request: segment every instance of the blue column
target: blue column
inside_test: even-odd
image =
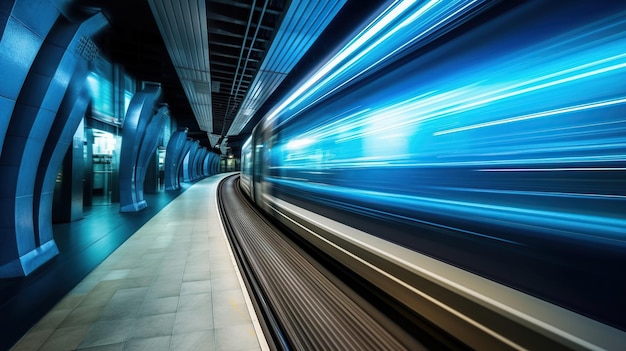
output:
[[[91,37],[106,26],[107,22],[103,15],[98,14],[83,23],[71,40],[79,42],[81,49],[73,53],[79,56],[77,66],[71,79],[47,138],[39,164],[39,171],[35,182],[34,217],[36,235],[42,244],[53,239],[52,224],[52,205],[57,173],[69,148],[74,147],[82,155],[82,140],[74,140],[74,134],[83,118],[89,102],[89,95],[85,84],[89,69],[88,64],[94,57],[92,44],[85,39]],[[63,38],[58,38],[57,42],[62,42]]]
[[[169,114],[168,107],[164,106],[159,109],[154,117],[149,123],[146,129],[145,134],[140,147],[138,161],[136,171],[136,197],[138,203],[145,203],[144,196],[144,183],[148,166],[148,164],[155,153],[158,146],[160,136],[162,135],[165,123],[168,119]]]
[[[213,160],[213,164],[212,168],[213,170],[213,174],[217,174],[220,173],[220,163],[221,159],[220,156],[215,154]]]
[[[183,162],[183,178],[185,182],[189,182],[194,180],[194,169],[195,165],[194,163],[196,154],[198,150],[199,146],[199,141],[195,140],[192,140],[189,150]]]
[[[206,176],[211,176],[218,173],[217,168],[219,165],[219,156],[212,152],[209,152],[207,156],[206,157],[204,167]]]
[[[204,158],[203,163],[203,174],[205,177],[210,175],[209,173],[209,169],[210,155],[211,154],[207,153]]]
[[[188,159],[193,146],[194,146],[194,140],[190,138],[187,138],[184,145],[178,162],[180,163],[180,172],[178,175],[179,181],[186,181],[185,179],[185,175],[187,171],[188,165],[186,163]]]
[[[139,164],[139,151],[148,125],[155,115],[155,105],[161,93],[161,88],[157,86],[150,86],[135,94],[129,105],[124,122],[122,134],[122,141],[120,154],[119,177],[120,201],[120,212],[136,212],[147,207],[146,201],[140,201],[137,197],[137,168],[140,167],[146,168],[146,164]]]
[[[180,131],[177,131],[171,135],[166,150],[166,154],[164,164],[164,176],[165,190],[176,190],[180,188],[180,182],[179,177],[181,166],[180,160],[182,159],[181,155],[187,140],[187,130]]]
[[[207,176],[204,171],[204,162],[208,153],[206,147],[202,147],[200,151],[201,151],[200,155],[198,159],[198,176],[201,178],[203,178]]]
[[[206,177],[210,176],[214,174],[213,167],[214,159],[215,155],[213,152],[207,151],[207,153],[204,160],[203,169],[203,173]]]
[[[36,188],[35,184],[38,177],[45,177],[48,167],[40,167],[45,143],[49,135],[58,110],[79,62],[81,39],[104,26],[106,22],[103,16],[97,15],[84,22],[70,22],[63,17],[59,17],[50,31],[35,58],[17,98],[6,132],[2,154],[0,158],[0,183],[2,187],[0,198],[2,239],[4,243],[1,250],[0,277],[26,275],[59,253],[50,232],[40,235],[35,217],[39,215],[41,188]],[[40,16],[42,20],[48,19],[49,14],[38,13],[31,16]],[[12,14],[19,9],[23,10],[27,5],[18,6],[17,1]],[[42,25],[38,22],[35,27]]]
[[[180,172],[178,176],[179,181],[185,181],[185,159],[186,161],[188,154],[189,156],[189,150],[191,150],[191,146],[193,145],[193,140],[189,138],[188,137],[186,141],[185,139],[185,145],[183,146],[183,150],[180,154],[180,158],[178,161],[180,164]]]
[[[201,176],[201,165],[203,153],[203,148],[199,146],[195,153],[193,163],[192,175],[194,180],[199,179]]]
[[[201,168],[202,166],[201,172],[203,177],[206,177],[210,175],[206,172],[205,171],[205,161],[210,152],[207,148],[204,148],[203,151],[204,151],[203,154]]]
[[[48,0],[1,0],[0,5],[0,71],[2,75],[0,83],[0,154],[3,149],[4,141],[18,96],[33,62],[45,38],[59,15],[59,10]]]
[[[194,144],[193,139],[189,138],[187,138],[187,139],[180,155],[179,163],[181,164],[180,170],[181,172],[178,176],[182,181],[186,181],[185,179],[186,167],[188,167],[188,165],[184,164],[187,162],[189,154],[191,149]]]

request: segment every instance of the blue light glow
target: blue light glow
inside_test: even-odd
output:
[[[505,283],[571,307],[571,301],[561,301],[553,295],[570,296],[573,277],[590,277],[589,271],[579,272],[580,264],[570,270],[570,282],[556,276],[571,263],[545,254],[552,249],[570,258],[581,252],[601,263],[602,274],[610,274],[613,264],[604,255],[623,260],[626,241],[626,3],[575,1],[566,2],[522,2],[480,21],[471,21],[496,2],[470,1],[426,1],[415,3],[395,3],[267,116],[261,129],[272,155],[263,160],[269,171],[262,176],[272,195],[346,213],[361,220],[380,219],[382,228],[391,223],[402,228],[402,244],[419,251],[423,247],[412,247],[412,238],[419,237],[428,243],[444,236],[440,251],[422,249],[427,254],[499,281],[508,268],[526,273],[514,263],[493,274],[498,257],[483,266],[449,256],[449,246],[480,242],[471,254],[455,247],[456,253],[480,258],[485,246],[514,252],[531,264],[542,258],[553,275],[536,285],[512,278]],[[585,313],[600,316],[625,329],[626,322],[612,311],[611,303],[622,303],[626,283],[617,288],[578,292]],[[605,305],[603,311],[585,305],[587,297],[620,296]]]
[[[284,147],[288,150],[298,150],[303,149],[309,146],[314,143],[313,139],[304,138],[302,139],[294,139],[288,142]]]
[[[295,116],[295,108],[304,109],[308,106],[307,101],[320,99],[338,89],[337,82],[342,81],[342,86],[364,74],[392,55],[406,47],[422,40],[426,41],[428,35],[436,29],[462,17],[465,13],[485,1],[457,1],[453,2],[433,0],[424,3],[413,1],[396,1],[362,31],[336,55],[332,58],[267,115],[266,119],[271,120],[279,116],[286,120]]]

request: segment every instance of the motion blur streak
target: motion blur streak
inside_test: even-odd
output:
[[[495,121],[489,122],[463,127],[437,132],[434,133],[435,136],[468,130],[492,126],[502,124],[521,121],[536,118],[556,115],[566,113],[579,111],[613,105],[626,103],[626,98],[619,99],[586,104],[574,106],[536,113],[523,116],[513,117]],[[626,122],[625,120],[619,122]]]
[[[395,1],[340,51],[267,116],[270,121],[283,112],[289,111],[289,118],[295,116],[294,109],[298,108],[303,109],[312,101],[316,101],[367,72],[393,54],[418,41],[426,42],[434,38],[427,38],[431,33],[454,20],[458,20],[485,1],[449,1],[431,0],[425,3],[413,1]],[[283,114],[282,119],[288,118]]]
[[[626,330],[626,318],[615,311],[626,310],[626,280],[620,264],[626,263],[626,2],[614,1],[579,1],[449,1],[395,2],[380,15],[288,97],[260,123],[243,151],[242,182],[263,207],[261,192],[291,202],[435,258]],[[255,160],[254,168],[245,160]]]

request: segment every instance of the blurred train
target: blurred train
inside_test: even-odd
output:
[[[476,348],[616,348],[626,345],[626,301],[626,108],[626,3],[618,1],[429,1],[415,2],[396,1],[381,7],[381,12],[264,117],[243,147],[240,186],[257,205],[427,319]]]

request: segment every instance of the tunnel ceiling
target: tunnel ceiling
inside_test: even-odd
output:
[[[257,74],[274,33],[280,22],[286,7],[285,1],[271,1],[265,10],[261,19],[262,6],[257,6],[251,17],[251,5],[241,1],[219,0],[207,1],[209,52],[211,65],[213,128],[215,134],[226,135],[235,115],[239,108],[251,85],[253,77]],[[247,31],[248,40],[244,40]],[[258,25],[260,30],[255,31]]]
[[[85,12],[92,12],[100,9],[110,21],[110,27],[99,35],[95,40],[103,55],[114,62],[120,63],[128,73],[141,80],[160,83],[163,89],[163,97],[179,127],[188,127],[188,135],[209,148],[228,136],[230,145],[237,149],[263,115],[328,55],[380,6],[380,2],[347,1],[326,29],[293,68],[283,76],[280,85],[254,111],[253,115],[237,135],[228,135],[229,129],[260,68],[286,12],[291,4],[290,0],[209,0],[196,6],[206,12],[194,17],[193,11],[168,0],[143,0],[121,1],[99,0],[76,0],[77,8]],[[194,45],[198,40],[187,33],[199,34],[208,41],[208,52],[207,79],[191,79],[187,81],[181,78],[181,67],[176,67],[168,50],[176,50],[182,63],[202,60],[202,44]],[[166,6],[179,6],[178,10],[168,7],[163,12],[169,22],[177,18],[178,23],[168,23],[181,37],[177,39],[169,38],[164,41],[159,26],[164,27],[163,18],[155,18],[151,3]],[[189,97],[189,90],[196,92],[199,97],[210,96],[209,102],[192,100],[197,105],[192,107]],[[206,115],[210,115],[210,121],[203,121]],[[207,110],[199,112],[198,105]],[[198,28],[207,32],[198,33]]]

